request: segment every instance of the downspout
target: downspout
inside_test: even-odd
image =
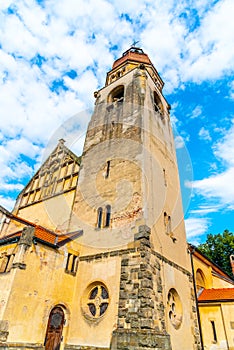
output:
[[[190,256],[192,271],[192,276],[194,291],[195,297],[196,311],[197,309],[198,324],[200,336],[201,346],[201,350],[204,350],[203,338],[202,335],[201,322],[199,309],[198,304],[198,302],[196,290],[196,284],[194,270],[193,258],[193,254],[195,250],[195,248],[193,248],[193,250],[188,249]]]

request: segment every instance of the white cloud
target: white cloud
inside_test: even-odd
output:
[[[0,184],[1,189],[4,191],[15,191],[15,190],[19,191],[23,189],[25,187],[21,184],[9,184],[3,183],[5,184]]]
[[[89,70],[88,70],[83,73],[81,77],[77,77],[76,79],[72,79],[68,77],[64,77],[64,81],[67,87],[71,89],[72,91],[77,92],[80,96],[82,98],[87,98],[87,96],[89,96],[91,101],[93,102],[93,96],[92,92],[94,92],[97,88],[98,83],[96,78],[93,72]]]
[[[13,209],[15,202],[12,198],[5,196],[0,195],[0,202],[3,207],[10,211],[11,210]]]
[[[234,99],[234,79],[233,81],[229,83],[230,90],[229,95],[229,96],[233,101]]]
[[[226,167],[226,169],[206,178],[192,182],[192,185],[195,191],[199,194],[210,200],[216,199],[225,208],[234,210],[234,187],[232,186],[234,177],[234,156],[233,152],[234,146],[234,124],[226,133],[225,137],[217,143],[214,147],[214,153]]]
[[[175,139],[175,145],[176,149],[180,149],[184,147],[185,146],[184,139],[180,136],[176,136]]]
[[[233,40],[232,35],[234,31],[234,23],[232,18],[232,14],[234,10],[234,4],[232,0],[224,0],[216,3],[216,4],[203,18],[199,28],[188,36],[189,41],[188,50],[189,58],[185,64],[185,69],[184,71],[186,79],[192,79],[196,81],[201,81],[205,79],[216,79],[222,76],[226,72],[230,72],[234,67],[234,46],[231,44]]]
[[[202,106],[198,105],[199,106],[196,106],[192,112],[191,116],[189,117],[192,119],[194,119],[198,117],[202,114]]]
[[[216,212],[222,208],[222,206],[220,205],[215,204],[213,205],[201,205],[197,208],[199,209],[191,210],[190,209],[190,214],[202,215],[206,215],[207,214]]]
[[[214,151],[215,155],[221,159],[221,160],[225,161],[227,166],[234,166],[234,151],[233,153],[234,145],[234,120],[233,118],[232,123],[233,123],[230,129],[226,131],[224,138],[217,143],[214,147]]]
[[[86,110],[93,103],[92,92],[104,85],[106,72],[112,67],[115,51],[110,50],[115,44],[119,55],[121,51],[128,49],[134,39],[140,39],[140,43],[149,55],[156,67],[164,76],[167,92],[182,86],[184,81],[199,81],[219,77],[233,67],[233,48],[232,43],[233,23],[231,15],[232,4],[231,0],[223,0],[212,6],[209,0],[198,0],[189,9],[187,1],[177,2],[170,0],[165,2],[144,0],[134,1],[114,0],[110,2],[105,0],[76,1],[70,0],[68,6],[66,0],[47,0],[43,7],[33,0],[12,2],[8,1],[0,2],[0,90],[0,118],[1,128],[0,141],[1,169],[0,180],[3,186],[10,185],[10,181],[16,179],[16,174],[21,179],[32,174],[48,141],[59,134],[58,129],[72,116],[77,114],[77,123],[80,127],[81,135],[85,130],[87,123],[78,112]],[[232,155],[224,155],[225,150],[217,145],[216,154],[229,162]],[[178,135],[175,141],[178,148],[184,147],[184,139]],[[202,111],[198,105],[193,111],[192,118],[199,116]],[[22,155],[33,158],[33,162],[27,163],[20,158]],[[78,75],[73,79],[66,74],[73,69]],[[200,25],[191,27],[196,17]],[[6,13],[9,5],[12,9],[12,13]],[[173,115],[171,119],[178,123]],[[81,149],[80,143],[75,149]]]
[[[232,186],[234,177],[234,167],[232,167],[227,170],[219,174],[211,176],[202,180],[198,180],[193,182],[193,189],[208,199],[213,199],[215,198],[220,201],[223,205],[229,209],[234,209],[234,187]]]
[[[212,140],[210,135],[209,130],[208,130],[203,127],[199,130],[199,135],[200,139],[207,141],[211,141]]]
[[[232,34],[234,30],[234,23],[232,19],[232,12],[234,5],[232,0],[223,0],[211,5],[210,1],[198,1],[192,4],[190,10],[186,5],[186,1],[181,3],[173,3],[171,0],[159,5],[158,1],[151,5],[150,14],[144,12],[144,18],[147,19],[147,24],[141,35],[141,41],[146,49],[155,60],[155,65],[163,75],[166,84],[165,89],[168,92],[188,81],[202,82],[205,79],[216,79],[227,73],[231,74],[231,71],[234,67],[234,48],[232,44]],[[198,25],[191,29],[193,21],[197,21]]]
[[[182,135],[175,135],[174,138],[175,145],[176,149],[180,149],[185,147],[185,143],[189,141],[190,137],[190,136],[183,132],[182,131]],[[175,131],[174,133],[176,133]]]
[[[186,233],[188,241],[195,244],[199,243],[200,240],[203,235],[208,233],[209,223],[209,219],[205,218],[196,218],[192,217],[185,220]]]

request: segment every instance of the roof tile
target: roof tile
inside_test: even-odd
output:
[[[209,301],[234,300],[234,288],[222,288],[218,289],[204,289],[200,295],[198,299],[199,302]]]

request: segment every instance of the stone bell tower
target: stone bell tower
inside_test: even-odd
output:
[[[69,230],[81,227],[85,233],[78,239],[81,245],[79,285],[99,283],[109,296],[103,313],[100,306],[100,316],[104,317],[97,322],[95,307],[89,303],[90,319],[94,316],[96,324],[95,335],[92,339],[87,329],[86,345],[92,345],[115,349],[165,349],[181,350],[200,349],[191,272],[186,240],[177,164],[169,113],[170,107],[162,93],[164,83],[147,55],[140,48],[132,47],[115,61],[111,70],[107,75],[105,87],[95,93],[95,109],[88,127],[82,158],[77,191]],[[114,272],[108,278],[109,261],[115,262],[110,267]],[[89,287],[86,293],[87,298],[92,298],[93,293]],[[82,277],[85,273],[93,278]],[[86,264],[85,270],[81,264]],[[90,326],[86,324],[83,329]]]

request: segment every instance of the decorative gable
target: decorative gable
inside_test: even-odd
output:
[[[19,195],[17,200],[15,209],[19,209],[32,204],[75,189],[77,184],[80,164],[82,158],[77,156],[64,145],[64,140],[61,139],[57,146],[37,172],[24,189]]]

